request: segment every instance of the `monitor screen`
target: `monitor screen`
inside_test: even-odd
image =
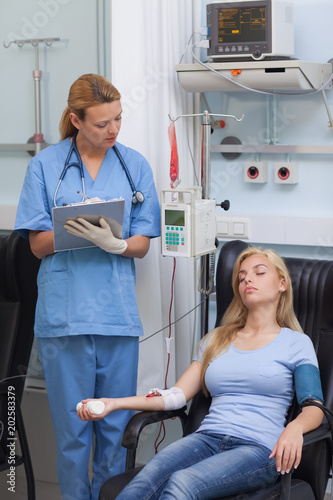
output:
[[[261,7],[249,7],[227,8],[222,8],[218,9],[218,43],[224,43],[251,42],[264,41],[266,40],[266,6]]]
[[[219,57],[252,57],[257,59],[261,58],[262,54],[270,54],[272,51],[272,18],[271,20],[272,9],[271,0],[250,0],[248,1],[216,2],[207,5],[207,25],[209,29],[209,33],[208,37],[210,44],[207,54],[215,58]]]

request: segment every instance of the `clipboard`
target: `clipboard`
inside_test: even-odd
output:
[[[52,214],[54,233],[54,252],[94,247],[95,244],[83,238],[68,233],[64,227],[67,219],[76,219],[80,217],[95,225],[99,225],[100,216],[104,218],[110,226],[115,237],[122,239],[122,231],[125,200],[121,199],[119,200],[114,200],[90,203],[81,203],[57,207],[52,208]]]

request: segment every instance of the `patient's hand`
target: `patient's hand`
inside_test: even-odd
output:
[[[114,410],[112,402],[114,400],[107,398],[100,399],[88,399],[82,400],[82,406],[77,410],[77,414],[79,418],[83,421],[96,421],[101,419]],[[100,402],[104,403],[105,407],[102,413],[93,413],[92,409],[89,409],[88,402]]]
[[[290,472],[293,466],[297,468],[301,460],[303,440],[302,428],[298,424],[296,420],[290,422],[281,434],[271,453],[270,458],[276,458],[276,462],[277,470],[282,474]]]

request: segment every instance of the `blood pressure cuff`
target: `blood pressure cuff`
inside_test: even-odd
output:
[[[302,364],[295,369],[294,374],[294,379],[296,395],[298,403],[301,406],[306,400],[310,399],[317,400],[323,403],[324,402],[321,384],[320,375],[318,368],[314,365],[310,364]]]

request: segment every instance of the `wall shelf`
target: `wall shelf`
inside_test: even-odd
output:
[[[333,146],[311,145],[295,145],[273,144],[253,144],[239,145],[227,144],[225,145],[211,145],[210,150],[213,153],[252,153],[259,154],[257,153],[266,154],[285,154],[328,155],[333,155]]]
[[[260,61],[211,62],[206,64],[207,68],[198,63],[176,65],[176,70],[180,83],[184,90],[189,92],[242,91],[246,90],[233,82],[236,82],[256,90],[267,91],[295,92],[300,91],[305,92],[319,89],[328,82],[332,73],[332,64],[290,59],[286,60]],[[216,72],[225,75],[228,79],[219,76]],[[331,88],[332,81],[325,88]]]
[[[38,152],[36,148],[42,149],[48,146],[48,144],[43,142],[41,143],[21,143],[23,144],[16,143],[0,144],[0,151],[9,152],[14,152],[25,151],[29,153],[33,153],[34,155]]]

